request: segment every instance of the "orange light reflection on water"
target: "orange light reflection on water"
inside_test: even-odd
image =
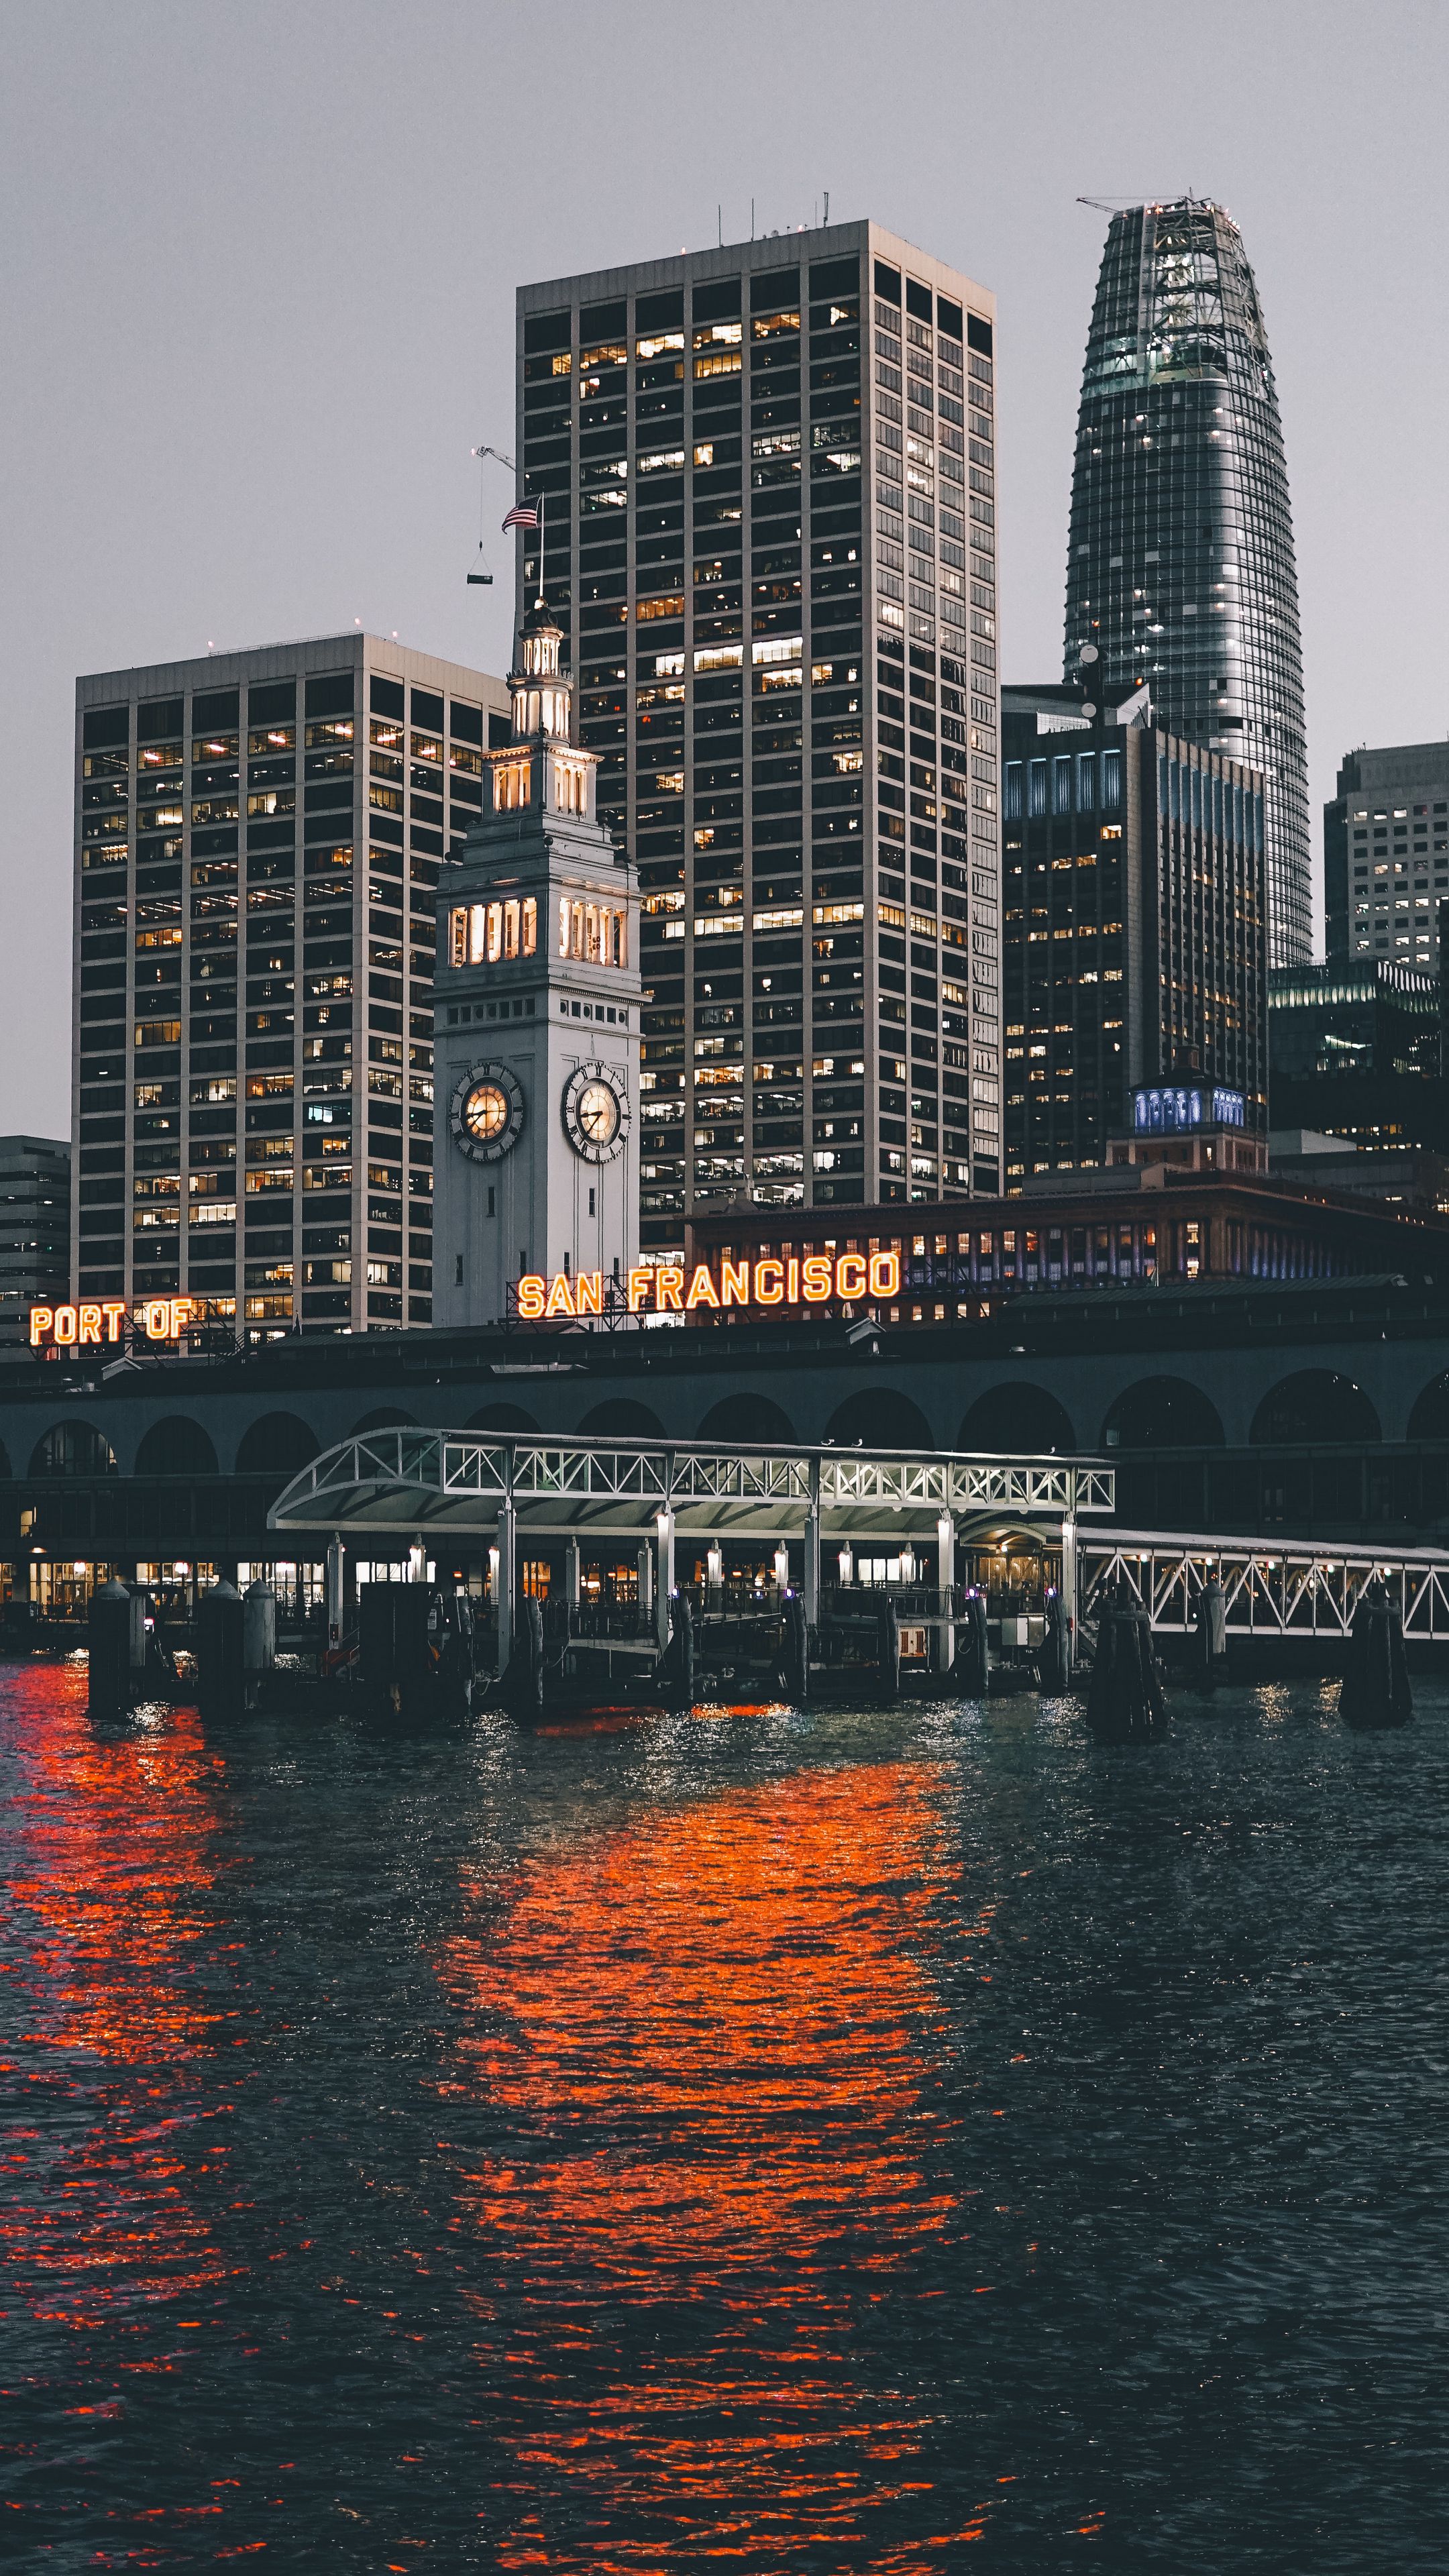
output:
[[[77,2114],[64,2151],[35,2164],[37,2134],[22,2115],[6,2144],[9,2179],[0,2239],[9,2288],[40,2316],[84,2328],[118,2307],[132,2309],[139,2333],[157,2296],[197,2290],[226,2270],[191,2195],[191,2175],[220,2154],[189,2110],[177,2107],[188,2058],[212,2040],[225,2016],[187,1977],[193,1956],[213,1932],[206,1897],[214,1881],[215,1790],[223,1764],[205,1745],[195,1711],[166,1709],[107,1731],[91,1725],[84,1667],[32,1665],[6,1680],[22,1704],[19,1787],[8,1825],[18,1860],[10,1881],[10,1948],[20,1990],[10,2018],[20,2037],[6,2072],[53,2100],[57,2086],[74,2096]]]
[[[498,2566],[633,2575],[718,2556],[750,2570],[810,2562],[908,2576],[982,2533],[986,2504],[936,2495],[927,2447],[934,2322],[950,2271],[957,2206],[947,2166],[951,2123],[935,2095],[943,2016],[925,1962],[935,1942],[928,1911],[945,1875],[934,1767],[903,1763],[811,1774],[738,1790],[528,1865],[510,1888],[480,1884],[441,1966],[454,2002],[467,2017],[464,2091],[501,2112],[520,2144],[463,2177],[457,2226],[476,2233],[496,2260],[497,2293],[479,2350],[514,2458],[512,2532],[499,2543]]]

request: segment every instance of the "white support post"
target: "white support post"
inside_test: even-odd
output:
[[[328,1645],[337,1645],[341,1638],[344,1616],[345,1588],[345,1550],[340,1536],[334,1534],[328,1543],[325,1561],[325,1605]]]
[[[565,1556],[565,1603],[570,1614],[576,1613],[580,1607],[581,1593],[581,1572],[579,1543],[577,1537],[572,1536],[566,1541]]]
[[[672,1509],[663,1509],[657,1515],[658,1577],[656,1591],[656,1635],[661,1651],[667,1646],[669,1635],[670,1599],[675,1585],[675,1517]]]
[[[653,1551],[647,1542],[638,1549],[637,1600],[637,1618],[638,1632],[641,1636],[648,1634],[653,1625],[654,1585],[654,1558]]]
[[[942,1613],[942,1624],[933,1631],[935,1669],[942,1673],[949,1672],[955,1659],[954,1596],[955,1578],[955,1525],[949,1514],[942,1514],[937,1523],[937,1587]]]
[[[816,1458],[810,1465],[810,1497],[805,1524],[804,1545],[803,1590],[807,1623],[812,1627],[818,1624],[820,1614],[821,1534],[820,1463]]]
[[[1061,1534],[1061,1591],[1067,1615],[1067,1659],[1069,1672],[1077,1659],[1079,1611],[1078,1594],[1079,1587],[1076,1519],[1069,1515],[1063,1519]]]
[[[505,1671],[511,1655],[513,1639],[516,1536],[516,1517],[511,1501],[503,1501],[498,1511],[496,1612],[497,1630],[497,1671],[500,1678]]]

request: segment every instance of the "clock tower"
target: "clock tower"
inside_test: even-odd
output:
[[[443,869],[438,889],[435,1042],[434,1319],[441,1326],[484,1324],[506,1316],[520,1275],[582,1270],[625,1279],[638,1249],[639,922],[636,872],[595,817],[596,757],[571,742],[571,683],[560,667],[561,631],[541,598],[523,622],[518,668],[511,672],[512,739],[484,756],[484,809],[457,862]]]

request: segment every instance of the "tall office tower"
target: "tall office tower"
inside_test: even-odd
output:
[[[1189,197],[1173,203],[1125,207],[1112,216],[1099,276],[1085,360],[1072,491],[1065,624],[1065,677],[1092,703],[1111,705],[1146,683],[1160,721],[1177,736],[1262,771],[1266,785],[1269,962],[1288,965],[1311,955],[1310,858],[1299,610],[1283,437],[1262,313],[1238,228],[1220,207]]]
[[[1440,907],[1449,895],[1449,741],[1375,749],[1361,748],[1345,755],[1337,776],[1337,796],[1324,807],[1326,942],[1329,959],[1373,957],[1436,972],[1440,964]]]
[[[435,896],[440,868],[480,810],[485,749],[509,728],[502,682],[357,632],[333,638],[84,677],[77,683],[73,1294],[133,1297],[174,1292],[206,1299],[252,1339],[300,1326],[336,1332],[431,1319],[432,1009]]]
[[[999,1059],[994,300],[968,279],[865,221],[525,287],[518,297],[518,433],[523,488],[542,503],[542,585],[571,638],[583,743],[600,754],[599,811],[636,857],[642,898],[641,1238],[658,1255],[682,1245],[686,1209],[741,1202],[805,1204],[995,1192],[999,1170]],[[520,597],[538,588],[539,539],[524,538]]]
[[[1089,723],[1074,688],[1055,686],[1003,690],[1004,821],[1004,998],[1008,1190],[1030,1189],[1033,1174],[1106,1164],[1108,1140],[1145,1123],[1191,1119],[1192,1125],[1239,1124],[1257,1140],[1267,1127],[1267,993],[1264,802],[1261,777],[1221,754],[1156,727],[1145,693]]]
[[[0,1343],[27,1339],[29,1306],[36,1302],[52,1302],[67,1296],[70,1267],[70,1147],[66,1142],[23,1135],[0,1137]]]

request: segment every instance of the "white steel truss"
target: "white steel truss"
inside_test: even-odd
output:
[[[1116,1532],[1082,1538],[1079,1551],[1082,1612],[1090,1618],[1116,1586],[1122,1583],[1149,1612],[1154,1632],[1182,1636],[1195,1628],[1202,1584],[1214,1577],[1222,1586],[1228,1634],[1242,1636],[1347,1636],[1364,1587],[1376,1576],[1382,1579],[1408,1637],[1449,1641],[1449,1555],[1427,1550],[1376,1551],[1315,1546],[1307,1542]]]
[[[779,1535],[802,1527],[811,1511],[842,1535],[861,1528],[927,1529],[943,1516],[1030,1522],[1048,1531],[1083,1514],[1108,1514],[1114,1509],[1114,1471],[1092,1462],[1047,1458],[732,1446],[694,1442],[556,1439],[398,1427],[358,1434],[323,1453],[295,1477],[272,1507],[268,1523],[277,1530],[445,1526],[460,1531],[490,1529],[505,1505],[532,1529],[583,1527],[652,1531],[657,1515],[668,1512],[692,1528]]]

